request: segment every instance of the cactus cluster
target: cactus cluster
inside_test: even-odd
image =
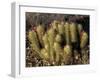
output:
[[[27,39],[29,43],[29,45],[26,49],[26,67],[45,66],[53,66],[66,65],[83,64],[89,64],[89,43],[88,45],[89,40],[89,36],[87,32],[83,29],[83,25],[78,23],[65,21],[54,20],[49,24],[48,28],[44,27],[44,25],[40,24],[34,27],[28,31],[27,32]]]

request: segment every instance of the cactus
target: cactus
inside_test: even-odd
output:
[[[59,21],[55,20],[52,22],[52,28],[57,31],[58,31],[58,25]]]
[[[72,54],[72,49],[70,45],[66,45],[64,48],[64,53],[63,57],[65,64],[69,64],[71,60]]]
[[[46,33],[45,33],[42,38],[44,46],[45,45],[49,43],[48,37],[48,34]]]
[[[42,50],[41,48],[41,56],[44,60],[48,60],[49,59],[49,55],[44,47]]]
[[[63,42],[62,41],[62,39],[61,35],[57,34],[55,38],[55,41],[59,43]]]
[[[66,22],[64,26],[65,28],[65,34],[66,44],[70,44],[71,42],[71,41],[70,38],[71,40],[70,35],[70,27],[69,29],[70,26],[68,22]]]
[[[85,32],[83,32],[80,40],[80,47],[83,48],[85,47],[88,41],[88,34]]]
[[[40,53],[40,48],[38,39],[35,31],[29,31],[29,33],[28,37],[31,43],[31,45],[32,49],[36,51],[38,53]]]
[[[36,27],[38,28],[36,29],[39,40],[40,43],[42,47],[44,47],[42,38],[44,34],[45,30],[44,31],[44,26],[40,25]]]
[[[78,40],[77,35],[77,28],[76,23],[71,23],[70,26],[70,30],[71,42],[75,43],[76,41],[77,43],[77,38]]]
[[[60,24],[62,23],[58,24],[58,32],[60,35],[64,35],[64,23]]]
[[[63,51],[60,44],[58,42],[54,42],[54,48],[56,55],[55,56],[55,60],[57,64],[60,60],[61,58],[61,55],[63,55]]]
[[[80,34],[82,32],[83,28],[82,24],[78,24],[77,26],[78,28],[78,33]]]
[[[50,46],[48,38],[48,34],[46,32],[43,37],[43,41],[45,49],[46,49],[48,54],[50,55]]]
[[[50,57],[52,63],[54,60],[54,51],[53,46],[56,34],[54,29],[53,28],[49,28],[51,29],[48,31],[48,39],[50,46]]]

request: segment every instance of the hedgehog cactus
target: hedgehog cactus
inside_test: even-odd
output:
[[[49,34],[45,33],[42,38],[44,45],[48,44],[49,43],[48,39],[48,35]]]
[[[40,25],[36,27],[38,28],[36,29],[39,40],[40,43],[42,47],[44,46],[43,43],[42,37],[43,37],[45,30],[44,31],[44,26]]]
[[[40,53],[40,46],[39,45],[37,36],[35,31],[29,31],[29,33],[28,37],[30,42],[31,42],[31,46],[33,50],[34,50],[38,53]]]
[[[60,44],[58,42],[54,42],[54,49],[56,54],[55,55],[55,60],[57,64],[60,60],[61,58],[61,55],[63,55],[63,51]]]
[[[88,41],[88,34],[85,32],[83,32],[81,38],[80,43],[80,47],[83,48],[85,47]]]
[[[83,28],[82,24],[79,24],[77,25],[79,34],[82,32]]]
[[[71,42],[75,43],[76,41],[77,43],[77,38],[78,40],[77,35],[77,28],[76,23],[71,23],[70,26],[70,30]]]
[[[61,35],[57,34],[55,38],[55,41],[59,43],[63,42],[62,41],[62,39]]]
[[[36,30],[33,30],[29,31],[28,36],[28,38],[31,44],[30,45],[33,51],[34,51],[38,54],[40,55],[40,59],[42,59],[43,63],[43,65],[55,65],[70,64],[74,64],[75,61],[78,65],[78,63],[84,63],[82,64],[88,63],[88,56],[87,58],[88,52],[87,54],[85,49],[87,45],[88,41],[88,36],[87,32],[83,31],[83,26],[81,24],[77,24],[73,22],[72,23],[66,22],[60,22],[56,20],[54,20],[51,24],[49,28],[45,30],[44,27],[45,26],[40,25],[36,27]],[[79,51],[75,48],[73,47],[77,47],[73,45],[74,42],[76,46],[77,42],[79,46]],[[81,52],[83,56],[81,58]],[[72,62],[73,58],[74,60],[74,62]],[[79,36],[80,34],[80,38]],[[81,60],[82,58],[82,62]]]
[[[63,23],[61,24],[62,23],[58,24],[58,31],[60,35],[64,35],[64,24]]]
[[[54,29],[53,28],[50,28],[49,32],[48,30],[48,39],[50,46],[50,57],[51,61],[54,61],[54,51],[53,46],[56,34]]]
[[[68,22],[66,22],[64,26],[65,28],[65,34],[66,44],[70,44],[71,40],[70,39],[70,28],[68,27],[70,27]]]
[[[57,31],[58,31],[58,25],[59,21],[55,20],[52,22],[52,28]]]
[[[69,64],[71,60],[72,54],[72,49],[70,45],[66,45],[64,48],[64,53],[63,57],[65,64]]]
[[[45,48],[41,49],[41,58],[43,58],[45,60],[49,60],[49,55]]]
[[[50,56],[50,46],[48,38],[48,34],[46,33],[45,33],[42,40],[43,40],[44,46]]]

